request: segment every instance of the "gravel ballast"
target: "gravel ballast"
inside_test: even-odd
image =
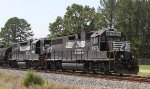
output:
[[[83,87],[87,87],[91,89],[150,89],[150,83],[140,83],[136,82],[122,81],[103,79],[98,78],[98,79],[90,77],[91,78],[78,76],[68,75],[58,74],[50,73],[46,73],[36,72],[44,78],[42,79],[44,79],[49,82],[56,82],[67,85],[74,85]],[[11,75],[15,75],[19,77],[22,77],[26,75],[27,73],[27,71],[18,70],[4,69],[0,69],[0,73],[5,73]]]

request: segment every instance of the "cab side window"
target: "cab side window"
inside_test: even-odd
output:
[[[100,45],[100,51],[106,51],[107,49],[107,43],[105,42],[101,42]]]
[[[92,44],[98,44],[98,37],[92,37]]]
[[[102,36],[101,37],[101,41],[106,41],[106,37],[104,35]]]

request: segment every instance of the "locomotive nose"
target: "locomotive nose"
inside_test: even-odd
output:
[[[134,56],[135,55],[130,54],[132,53],[126,52],[124,54],[120,56],[120,60],[122,64],[122,65],[124,68],[124,74],[137,74],[139,70],[138,63]]]

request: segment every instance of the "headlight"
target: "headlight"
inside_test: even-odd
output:
[[[132,57],[133,58],[134,58],[133,54]]]
[[[121,58],[123,58],[123,55],[121,55]]]

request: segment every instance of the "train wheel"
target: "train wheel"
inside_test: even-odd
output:
[[[32,68],[34,69],[38,69],[39,68],[39,64],[38,61],[32,61]]]
[[[121,76],[123,76],[123,73],[118,74]]]
[[[31,68],[33,66],[31,64],[33,63],[30,61],[26,61],[26,68]]]
[[[118,73],[116,73],[120,75],[118,76],[123,76],[123,70],[124,70],[123,66],[119,66],[119,68],[117,70]]]
[[[53,70],[51,69],[52,67],[52,66],[50,62],[47,62],[47,69],[49,70]]]
[[[16,60],[12,61],[12,66],[13,68],[17,68],[18,66],[16,61],[14,61]]]
[[[106,75],[110,75],[111,74],[109,68],[109,66],[106,62],[104,65],[103,63],[104,72]]]
[[[89,63],[84,63],[84,71],[82,72],[86,73],[89,73]]]
[[[51,64],[51,70],[55,71],[56,69],[56,64],[57,63],[53,62]]]

